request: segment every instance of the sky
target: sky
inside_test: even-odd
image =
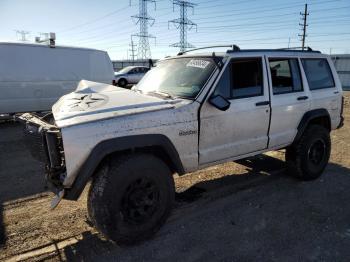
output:
[[[304,6],[307,2],[309,11],[306,44],[314,49],[327,53],[337,54],[350,53],[350,0],[244,0],[192,0],[196,5],[193,10],[188,8],[188,19],[197,24],[197,28],[193,27],[188,33],[187,41],[196,47],[215,45],[235,44],[243,48],[277,48],[302,46],[298,34],[301,34],[301,17],[300,12],[304,12]],[[139,27],[131,17],[139,12],[139,0],[0,0],[0,41],[14,41],[18,40],[15,30],[23,30],[31,32],[27,37],[31,42],[41,32],[56,32],[57,45],[64,45],[95,48],[107,51],[112,60],[130,58],[130,50],[131,35],[138,33]],[[148,15],[156,19],[153,26],[149,26],[149,33],[157,39],[149,39],[152,58],[161,58],[165,56],[176,54],[179,50],[169,45],[179,42],[179,30],[167,21],[179,18],[179,7],[173,7],[171,0],[155,0],[157,3],[148,3]],[[138,39],[134,38],[135,44],[138,45]]]

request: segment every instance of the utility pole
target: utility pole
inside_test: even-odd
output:
[[[132,59],[133,63],[134,63],[136,55],[135,51],[137,50],[135,48],[136,46],[133,41],[132,39],[131,42],[129,45],[131,49],[128,50],[131,52],[131,55],[130,55]]]
[[[16,34],[17,37],[19,41],[25,42],[29,40],[27,39],[26,36],[27,35],[31,34],[30,33],[29,31],[19,30],[15,30]]]
[[[193,48],[194,46],[187,42],[187,31],[193,29],[191,28],[196,27],[197,30],[197,24],[196,24],[187,18],[187,10],[188,8],[192,8],[192,13],[196,4],[195,4],[191,2],[183,0],[173,0],[173,10],[175,10],[175,5],[179,6],[180,8],[180,18],[172,20],[168,22],[168,28],[170,23],[174,24],[177,29],[180,29],[180,41],[177,43],[170,45],[172,47],[179,47],[181,52],[185,51],[188,48]]]
[[[149,34],[148,31],[148,26],[153,26],[155,19],[151,17],[148,14],[148,10],[147,5],[150,1],[150,3],[154,3],[155,9],[156,7],[156,0],[139,0],[139,14],[137,15],[132,16],[136,25],[139,24],[139,33],[131,36],[132,38],[135,37],[139,38],[138,51],[137,58],[140,59],[146,59],[151,58],[151,52],[149,42],[149,38],[151,38],[155,39],[155,37]]]
[[[301,24],[302,23],[298,24],[302,27],[302,32],[303,32],[301,36],[299,33],[299,37],[301,37],[302,45],[302,50],[306,49],[305,48],[305,40],[307,35],[306,33],[306,29],[308,25],[307,22],[307,16],[309,15],[308,11],[308,7],[306,3],[305,5],[305,8],[304,13],[300,13],[300,14],[302,18],[303,23]]]

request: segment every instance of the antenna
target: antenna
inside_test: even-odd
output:
[[[172,47],[178,47],[180,48],[180,52],[184,52],[188,48],[194,48],[194,46],[187,42],[187,31],[192,29],[195,26],[197,31],[197,24],[196,24],[187,18],[187,10],[188,8],[192,8],[192,13],[194,9],[195,4],[191,2],[182,0],[173,0],[173,10],[175,9],[175,5],[179,6],[180,8],[180,18],[172,20],[168,22],[168,28],[170,23],[174,24],[177,29],[180,29],[180,42],[170,45]]]
[[[139,33],[131,36],[133,40],[133,37],[138,37],[139,39],[138,49],[138,53],[137,55],[138,59],[146,59],[151,58],[151,52],[149,42],[149,38],[151,38],[155,39],[155,37],[149,34],[148,31],[148,25],[153,26],[155,19],[149,16],[148,13],[147,5],[149,2],[154,4],[156,10],[156,0],[139,0],[139,14],[137,15],[132,16],[136,25],[139,24]]]

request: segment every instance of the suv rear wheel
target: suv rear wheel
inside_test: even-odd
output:
[[[318,125],[313,125],[308,127],[297,144],[287,148],[286,153],[286,159],[289,169],[290,173],[294,175],[303,180],[312,180],[317,178],[321,175],[328,163],[330,155],[331,147],[331,141],[329,131],[325,127]]]
[[[98,230],[108,238],[120,244],[133,244],[149,238],[163,225],[170,213],[174,198],[174,182],[172,177],[172,173],[166,164],[161,160],[153,155],[143,154],[138,154],[134,155],[129,155],[111,159],[101,167],[95,176],[90,189],[88,197],[88,211],[90,218]]]

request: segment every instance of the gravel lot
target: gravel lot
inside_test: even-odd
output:
[[[325,261],[349,261],[350,249],[350,92],[346,92],[345,123],[343,128],[332,133],[332,141],[333,145],[331,161],[324,174],[320,179],[310,182],[301,182],[285,174],[284,151],[275,152],[242,161],[217,166],[179,178],[175,177],[177,190],[174,212],[166,224],[153,239],[134,247],[119,247],[104,239],[91,226],[86,214],[86,191],[78,202],[63,201],[57,209],[50,211],[49,206],[52,195],[46,191],[40,163],[32,159],[23,144],[20,125],[16,123],[0,123],[0,260],[16,261],[20,260],[37,261],[91,260],[136,261]]]

